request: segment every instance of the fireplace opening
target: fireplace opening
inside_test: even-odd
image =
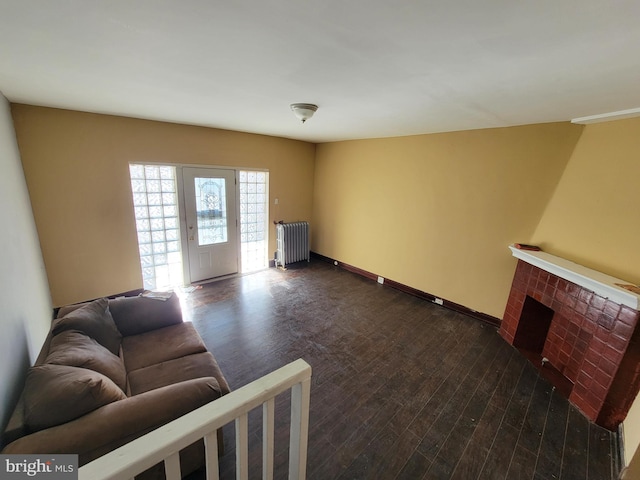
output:
[[[514,336],[513,345],[537,367],[543,377],[550,381],[560,392],[568,398],[573,388],[573,382],[562,373],[554,364],[544,357],[543,353],[549,330],[555,314],[554,310],[531,297],[527,295],[524,301],[516,332]]]
[[[526,350],[541,356],[547,336],[554,314],[553,310],[531,297],[527,295],[525,299],[513,343],[516,348]]]

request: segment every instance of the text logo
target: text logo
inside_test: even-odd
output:
[[[59,480],[78,480],[78,455],[66,455],[0,455],[0,479],[16,479],[36,479]]]

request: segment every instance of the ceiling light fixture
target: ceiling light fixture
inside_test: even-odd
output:
[[[310,118],[314,115],[318,108],[318,106],[313,104],[303,103],[296,103],[289,105],[294,114],[304,123]]]

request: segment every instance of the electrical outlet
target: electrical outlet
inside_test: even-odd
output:
[[[434,299],[434,303],[435,303],[439,305],[443,305],[443,299],[435,297],[437,298]]]
[[[380,284],[384,284],[384,278],[382,276],[378,276],[377,282]]]

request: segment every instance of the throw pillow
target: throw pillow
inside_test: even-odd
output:
[[[57,335],[52,338],[45,364],[65,365],[89,369],[105,375],[123,390],[126,390],[126,373],[124,365],[120,357],[116,356],[96,341],[80,332],[73,330],[68,330]]]
[[[24,393],[25,417],[25,423],[32,431],[36,431],[69,422],[109,403],[127,398],[123,391],[104,375],[87,369],[60,365],[45,364],[39,366],[31,367],[27,375]]]
[[[115,324],[109,310],[108,300],[105,297],[86,304],[81,307],[54,321],[52,332],[54,336],[64,331],[71,330],[77,330],[94,339],[112,353],[118,356],[122,337]]]
[[[182,323],[182,312],[179,298],[174,292],[171,297],[165,301],[146,297],[127,297],[114,299],[109,302],[109,308],[118,329],[125,337],[139,334],[165,327],[177,324]]]

